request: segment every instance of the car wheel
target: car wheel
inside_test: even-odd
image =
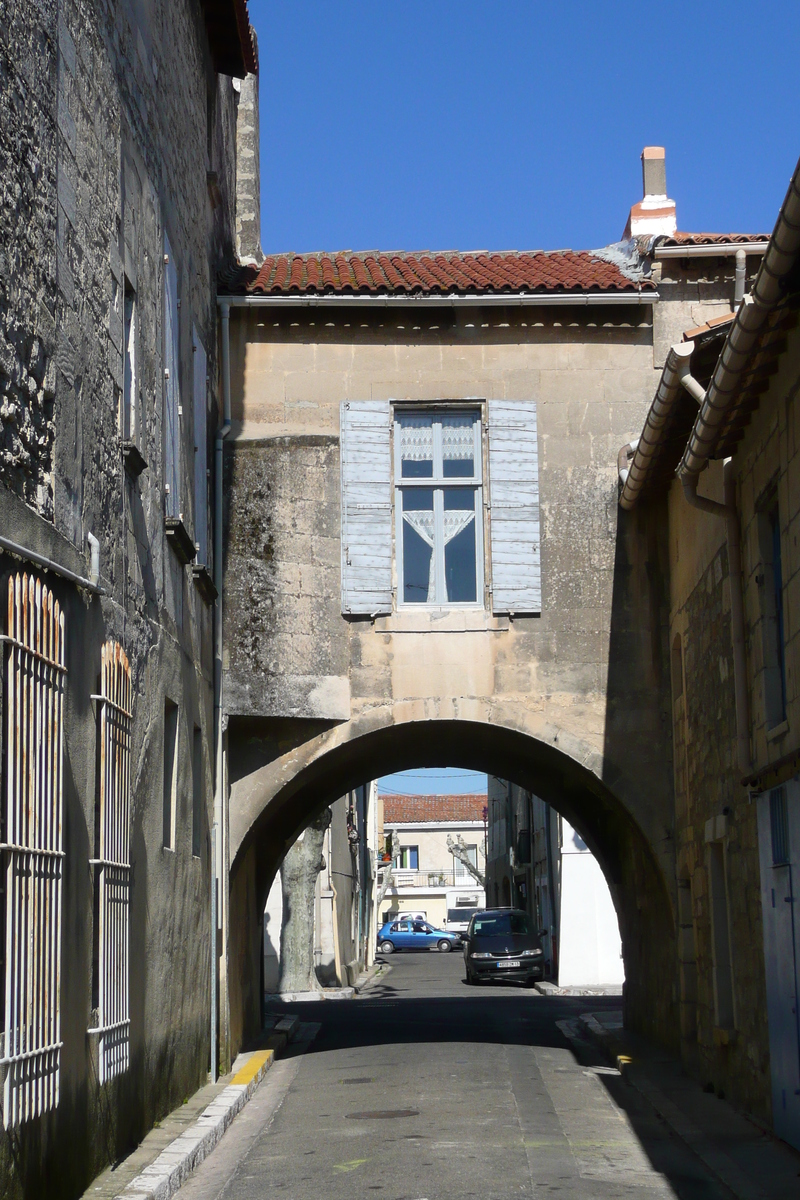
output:
[[[441,939],[438,943],[438,949],[442,952],[450,952],[452,947],[450,941],[445,939]]]
[[[388,955],[393,953],[395,948],[391,941],[386,940],[381,943],[379,947],[380,952],[384,954]]]

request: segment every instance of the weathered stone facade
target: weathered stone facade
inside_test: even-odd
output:
[[[232,897],[232,1006],[244,1015],[233,1041],[251,1024],[257,932],[248,929],[236,894],[262,896],[284,850],[322,800],[378,773],[428,763],[458,763],[508,778],[551,801],[581,831],[606,872],[618,908],[625,950],[628,1020],[668,1042],[677,1043],[676,899],[668,653],[668,556],[664,525],[650,512],[618,521],[615,454],[640,426],[659,374],[657,343],[674,315],[637,307],[608,309],[443,307],[283,308],[274,301],[267,307],[231,310],[233,439],[227,450],[230,530],[226,563],[225,706],[230,718]],[[542,609],[540,617],[492,615],[491,611],[397,612],[368,618],[342,616],[340,595],[339,406],[342,401],[367,398],[427,402],[473,398],[537,401],[541,505]],[[704,275],[671,263],[676,307],[688,323],[728,305],[732,281],[724,263]]]
[[[60,1102],[52,1111],[0,1136],[0,1191],[6,1196],[78,1196],[102,1167],[138,1142],[150,1125],[205,1081],[210,1062],[210,830],[212,790],[212,610],[165,536],[164,237],[168,237],[179,281],[180,483],[182,521],[192,541],[209,500],[195,484],[196,422],[193,394],[207,396],[206,430],[217,425],[216,275],[233,253],[235,233],[237,96],[230,78],[218,75],[199,0],[64,0],[0,5],[0,247],[0,529],[4,537],[56,564],[45,578],[64,608],[67,663],[64,763],[64,891]],[[98,719],[95,702],[102,644],[111,638],[122,645],[132,663],[133,709],[130,952],[131,1068],[103,1087],[97,1081],[97,1035],[92,1035],[93,915]],[[124,301],[135,294],[135,461],[123,457]],[[165,701],[179,707],[175,821],[171,847],[163,843]],[[90,575],[89,533],[99,540],[101,595],[81,590],[58,574]],[[10,574],[39,567],[0,552],[3,609]],[[209,386],[194,381],[197,341],[207,351]]]

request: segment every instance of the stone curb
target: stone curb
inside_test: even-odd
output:
[[[217,1145],[235,1117],[247,1103],[265,1076],[275,1058],[285,1047],[298,1023],[297,1018],[283,1018],[270,1038],[270,1048],[239,1056],[238,1065],[230,1083],[215,1097],[192,1126],[177,1138],[120,1193],[116,1200],[169,1200]]]
[[[644,1064],[639,1063],[627,1052],[630,1048],[624,1040],[605,1027],[590,1013],[579,1016],[579,1021],[592,1041],[604,1054],[612,1065],[616,1065],[622,1075],[650,1104],[671,1129],[697,1156],[719,1181],[739,1200],[767,1200],[767,1195],[757,1184],[743,1176],[741,1169],[726,1153],[714,1145],[712,1138],[705,1133],[647,1076]]]
[[[392,971],[393,967],[388,963],[375,963],[364,976],[356,983],[355,988],[356,993],[360,995],[372,987]]]

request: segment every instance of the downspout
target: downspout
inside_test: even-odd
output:
[[[99,584],[100,572],[100,544],[98,539],[94,536],[92,532],[87,532],[87,538],[90,548],[90,581],[96,588]]]
[[[224,792],[222,704],[223,598],[223,446],[231,427],[230,350],[229,333],[230,305],[223,301],[221,305],[221,364],[223,399],[223,421],[217,432],[215,440],[214,551],[214,580],[216,591],[214,638],[214,714],[215,770],[214,815],[211,840],[211,857],[212,861],[211,884],[212,927],[211,936],[211,1071],[212,1083],[217,1081],[219,1062],[218,1023],[219,1015],[219,991],[218,904],[221,899],[219,882],[223,878],[221,834],[224,824]]]
[[[746,654],[744,624],[743,585],[739,520],[736,505],[736,482],[731,458],[724,463],[724,503],[697,494],[698,476],[684,474],[680,476],[684,495],[688,503],[699,510],[725,519],[730,587],[732,650],[733,656],[737,749],[737,761],[740,772],[745,775],[750,771],[750,744]]]
[[[742,249],[737,249],[735,257],[735,279],[734,302],[734,308],[738,307],[745,295],[746,281],[746,252]]]
[[[728,458],[724,465],[724,502],[720,502],[698,495],[698,473],[687,471],[683,462],[678,470],[684,496],[691,506],[701,511],[725,519],[730,589],[732,646],[736,723],[737,763],[741,774],[748,774],[750,767],[750,745],[746,650],[744,627],[743,587],[739,520],[736,504],[736,484],[732,459]],[[684,361],[680,382],[698,403],[702,415],[707,393],[690,373],[689,358]]]

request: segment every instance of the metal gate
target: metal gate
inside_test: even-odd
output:
[[[5,701],[6,713],[6,769],[4,817],[5,947],[3,1046],[0,1064],[4,1068],[3,1119],[9,1129],[58,1105],[61,1039],[60,1004],[62,873],[63,864],[62,803],[63,710],[65,677],[64,618],[57,601],[39,579],[20,572],[9,579],[7,633],[1,637],[7,648]]]
[[[98,1023],[90,1032],[99,1034],[99,1081],[103,1083],[128,1070],[130,1035],[129,987],[130,833],[130,769],[132,710],[131,674],[128,658],[119,643],[109,641],[102,646],[101,693],[93,697],[100,705],[100,768],[99,857],[91,861],[96,870],[98,937]]]

